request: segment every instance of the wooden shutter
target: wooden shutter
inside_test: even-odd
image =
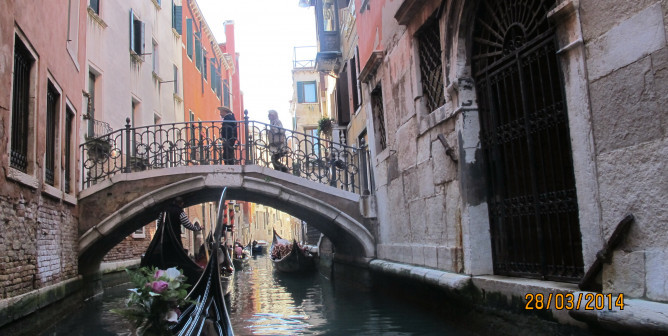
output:
[[[138,53],[141,55],[145,54],[145,24],[142,20],[140,23],[140,39],[141,39],[139,44],[140,48]]]
[[[134,14],[132,9],[130,9],[129,22],[129,27],[130,27],[129,31],[130,37],[129,42],[130,40],[129,46],[130,50],[132,50],[134,51],[135,44],[134,35],[135,37],[134,30]]]
[[[303,82],[297,82],[297,89],[298,103],[303,103],[304,101],[304,87]]]
[[[178,6],[174,5],[173,12],[173,20],[172,27],[176,30],[179,35],[182,35],[182,6]]]
[[[187,30],[186,35],[187,33],[187,54],[192,60],[193,52],[193,32],[192,19],[188,18],[186,21]]]

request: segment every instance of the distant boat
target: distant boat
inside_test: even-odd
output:
[[[263,240],[257,240],[259,241],[255,241],[255,245],[252,246],[252,255],[262,255],[266,253],[266,250],[267,242]]]
[[[233,256],[232,261],[234,265],[235,270],[242,270],[248,267],[249,262],[250,260],[250,256],[252,248],[251,247],[251,242],[242,249],[243,252],[240,258],[235,253]]]
[[[276,269],[282,272],[292,273],[305,272],[310,271],[315,269],[315,264],[314,257],[300,248],[296,240],[291,243],[287,240],[280,237],[274,229],[273,234],[273,241],[271,247],[271,259]],[[277,257],[278,252],[274,249],[279,249],[281,245],[288,247],[290,249],[288,253]]]

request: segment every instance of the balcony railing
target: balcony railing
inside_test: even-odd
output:
[[[82,189],[121,173],[180,166],[229,164],[236,165],[257,165],[275,168],[273,163],[279,163],[289,173],[313,181],[322,183],[355,193],[368,193],[365,187],[368,177],[360,175],[360,166],[366,167],[362,171],[366,175],[367,150],[336,143],[331,140],[285,129],[274,128],[266,123],[248,120],[247,110],[244,120],[234,122],[212,121],[187,122],[134,127],[128,123],[124,129],[114,131],[97,138],[90,139],[81,145],[82,169]],[[271,144],[272,134],[280,130],[285,134],[285,146],[279,151]],[[226,139],[220,135],[232,134],[227,126],[232,126],[236,131],[237,137]]]

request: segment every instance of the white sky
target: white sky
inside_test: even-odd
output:
[[[292,64],[294,47],[316,45],[316,38],[313,7],[300,8],[297,0],[196,0],[218,43],[225,42],[223,22],[229,20],[234,21],[235,27],[236,51],[240,54],[239,67],[241,89],[244,95],[244,108],[248,110],[250,119],[269,123],[266,112],[271,108],[277,111],[285,128],[292,128],[292,117],[289,110],[292,97]]]

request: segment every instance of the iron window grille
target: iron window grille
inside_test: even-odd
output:
[[[65,147],[64,149],[65,153],[64,171],[65,169],[64,189],[65,193],[71,193],[71,180],[72,172],[71,168],[72,150],[71,146],[73,133],[72,133],[74,114],[68,107],[67,110],[65,124]]]
[[[422,89],[427,107],[430,112],[445,104],[442,57],[441,56],[440,31],[437,19],[429,19],[423,26],[416,35],[418,42],[420,65]]]
[[[13,91],[12,114],[12,126],[10,166],[22,172],[27,173],[28,163],[28,140],[29,132],[30,78],[31,71],[35,60],[20,39],[16,36],[15,40],[14,63]]]
[[[51,83],[49,83],[47,91],[47,109],[46,132],[46,142],[45,165],[45,182],[50,185],[54,186],[55,182],[55,174],[56,140],[57,117],[58,113],[59,93]]]
[[[489,212],[495,274],[565,281],[579,281],[583,274],[582,246],[578,217],[578,208],[567,115],[562,80],[557,57],[555,35],[546,16],[555,0],[506,1],[502,7],[492,0],[482,1],[474,30],[473,63],[480,113],[481,141],[487,164]]]
[[[381,151],[387,148],[387,143],[386,132],[384,122],[384,117],[383,100],[382,89],[379,83],[377,88],[372,91],[371,95],[372,109],[374,118],[374,122],[377,136],[379,141]]]

